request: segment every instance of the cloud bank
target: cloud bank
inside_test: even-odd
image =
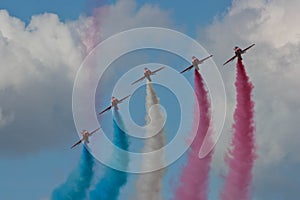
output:
[[[288,3],[282,0],[272,0],[268,1],[262,0],[241,0],[233,2],[231,7],[221,20],[217,20],[211,25],[199,31],[199,39],[205,42],[205,46],[215,55],[214,58],[219,66],[225,61],[233,55],[233,47],[237,45],[243,48],[252,43],[256,43],[256,46],[245,54],[244,59],[247,70],[251,77],[251,81],[255,84],[254,93],[254,98],[256,102],[255,111],[256,132],[257,140],[258,159],[255,165],[254,189],[256,196],[265,199],[293,199],[297,193],[297,189],[293,185],[296,181],[292,178],[285,178],[291,176],[294,166],[300,166],[300,160],[297,154],[298,144],[300,137],[298,133],[300,126],[296,119],[299,118],[300,101],[299,103],[300,94],[297,91],[300,84],[299,76],[300,72],[298,65],[300,61],[300,27],[296,25],[295,19],[300,17],[299,9],[300,7],[300,2],[296,0],[291,0]],[[226,148],[229,144],[231,134],[228,134],[233,115],[235,94],[233,85],[234,79],[234,64],[230,64],[225,68],[220,68],[225,83],[228,102],[227,122],[221,140],[218,144],[215,160],[215,168],[220,168],[216,165],[224,162],[222,158]]]
[[[0,57],[1,61],[0,72],[0,100],[1,104],[0,115],[0,134],[6,136],[0,141],[1,155],[7,155],[11,153],[17,155],[54,147],[58,145],[62,145],[76,137],[71,108],[73,83],[76,72],[85,56],[94,44],[120,31],[136,27],[147,26],[169,26],[170,20],[169,15],[161,10],[157,6],[145,5],[138,8],[134,0],[124,0],[108,6],[100,7],[95,16],[80,16],[76,21],[62,22],[57,15],[49,13],[33,16],[27,26],[21,19],[10,16],[6,10],[0,10]],[[89,28],[95,20],[99,24],[98,28],[103,32],[96,31],[90,41]],[[152,20],[157,18],[161,20]]]

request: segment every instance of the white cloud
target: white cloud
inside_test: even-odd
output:
[[[258,154],[258,158],[256,163],[255,174],[256,185],[263,185],[264,183],[269,186],[265,188],[256,188],[258,195],[270,195],[270,191],[266,192],[268,189],[277,188],[278,184],[274,181],[271,185],[268,181],[273,173],[283,173],[279,170],[290,164],[300,166],[300,160],[297,152],[298,150],[300,138],[299,133],[300,126],[298,122],[300,110],[300,93],[298,92],[300,83],[299,77],[300,73],[299,62],[300,64],[300,27],[295,20],[300,18],[300,2],[297,0],[292,0],[288,2],[281,0],[272,0],[268,1],[258,0],[241,0],[233,2],[232,6],[222,20],[216,22],[198,34],[202,41],[206,41],[206,46],[214,55],[215,60],[219,66],[233,55],[233,47],[237,45],[243,48],[252,43],[256,43],[256,46],[245,54],[244,61],[249,75],[255,86],[254,90],[255,110],[255,118],[257,129],[256,133]],[[235,99],[235,89],[233,84],[235,77],[235,68],[233,63],[224,68],[220,68],[224,78],[227,91],[227,95],[229,103],[226,127],[222,136],[223,141],[219,142],[216,158],[216,163],[223,162],[223,153],[229,144],[231,134],[227,134],[231,125]],[[274,192],[286,200],[294,192],[286,183],[284,188]],[[289,178],[282,181],[291,181]]]
[[[18,19],[10,16],[5,10],[1,10],[0,13],[1,32],[0,39],[1,44],[0,46],[2,65],[0,69],[1,76],[0,89],[11,87],[18,89],[28,82],[28,80],[37,79],[41,80],[46,78],[45,76],[48,72],[45,71],[58,72],[64,70],[68,71],[68,79],[73,78],[74,73],[80,64],[83,54],[76,45],[75,38],[71,37],[72,30],[65,24],[59,21],[58,17],[53,14],[45,14],[37,16],[33,16],[29,25],[25,27],[25,23]]]
[[[13,113],[5,114],[4,113],[1,107],[0,108],[0,128],[12,122],[14,118],[14,117]]]
[[[156,6],[146,5],[138,9],[134,0],[123,0],[109,6],[99,8],[95,17],[80,16],[78,20],[67,22],[60,21],[57,15],[49,13],[33,16],[27,26],[21,19],[10,16],[6,10],[0,10],[0,57],[1,61],[0,68],[0,100],[2,109],[0,113],[0,135],[6,134],[5,138],[0,141],[0,146],[3,154],[14,152],[18,154],[38,150],[44,148],[50,148],[59,143],[66,145],[74,140],[67,140],[72,137],[76,138],[73,121],[71,109],[72,87],[76,72],[85,56],[94,44],[117,32],[136,27],[147,26],[162,26],[167,27],[171,21],[166,13],[162,11]]]
[[[133,28],[149,26],[170,27],[172,23],[171,19],[168,12],[161,10],[158,6],[154,5],[148,4],[143,5],[139,10],[135,1],[133,0],[123,0],[118,2],[115,4],[101,7],[96,11],[97,15],[96,16],[99,21],[102,37],[105,38],[119,32]]]
[[[288,43],[298,44],[300,38],[300,34],[299,27],[295,23],[295,19],[299,18],[300,1],[293,0],[288,2],[280,0],[264,1],[266,0],[258,0],[254,1],[234,1],[233,8],[230,12],[228,16],[242,17],[245,13],[249,14],[252,13],[255,20],[248,19],[246,24],[246,28],[249,32],[249,39],[253,40],[257,42],[268,42],[276,47],[280,47]]]

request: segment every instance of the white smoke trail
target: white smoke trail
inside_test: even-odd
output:
[[[160,130],[156,135],[150,138],[145,139],[145,144],[143,152],[152,152],[157,150],[163,147],[165,143],[165,139],[163,131],[163,125],[164,119],[159,106],[159,101],[150,81],[149,83],[148,81],[146,91],[146,121],[149,125],[146,130],[146,135],[153,135],[153,131]],[[161,169],[156,171],[142,174],[138,177],[137,184],[137,191],[136,200],[162,200],[161,194],[162,184],[161,182],[165,169]],[[152,165],[157,166],[164,162],[164,156],[163,154],[159,156],[151,156],[147,155],[144,159],[142,165],[143,168],[148,168]]]

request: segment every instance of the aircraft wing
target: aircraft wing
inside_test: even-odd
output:
[[[234,56],[224,63],[223,66],[232,61],[237,57],[235,54]]]
[[[119,104],[120,103],[132,95],[129,95],[119,100]]]
[[[83,140],[83,137],[82,139],[75,143],[71,148],[71,149],[80,144]]]
[[[134,82],[130,84],[133,85],[138,82],[141,81],[147,77],[144,76]]]
[[[151,72],[153,74],[154,74],[161,70],[165,68],[164,66],[162,67],[161,67]]]
[[[108,107],[99,113],[99,115],[100,115],[107,111],[111,109],[112,106],[110,106]]]
[[[193,65],[190,66],[179,73],[183,73],[192,69],[193,67]]]
[[[253,44],[243,50],[243,53],[245,53],[248,49],[252,48],[255,44]]]
[[[90,136],[99,130],[101,128],[97,128],[97,129],[93,131],[90,133],[89,132],[89,136]]]
[[[211,55],[207,57],[202,59],[202,60],[199,61],[199,64],[203,63],[203,62],[213,56],[214,55]]]

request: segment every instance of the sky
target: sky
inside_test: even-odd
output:
[[[198,41],[210,53],[214,55],[213,59],[218,67],[224,81],[227,99],[227,112],[225,124],[221,137],[216,147],[212,166],[210,199],[218,199],[218,192],[222,182],[220,176],[227,171],[223,160],[224,154],[230,143],[232,118],[235,104],[235,92],[234,88],[235,74],[234,63],[222,68],[222,63],[233,54],[232,48],[237,45],[243,47],[255,42],[255,47],[245,55],[244,62],[251,79],[255,86],[254,90],[257,154],[254,171],[253,192],[254,199],[265,200],[298,199],[299,174],[300,160],[298,155],[299,141],[300,96],[298,92],[300,69],[298,64],[300,60],[300,28],[295,20],[299,18],[300,1],[290,0],[288,4],[283,0],[268,0],[174,1],[122,0],[111,1],[31,0],[24,0],[0,1],[0,139],[0,169],[1,173],[0,192],[0,199],[24,199],[43,200],[49,198],[53,189],[62,182],[75,167],[80,157],[81,148],[70,150],[70,146],[78,139],[72,115],[72,90],[77,70],[90,49],[85,30],[91,25],[91,15],[96,7],[100,13],[100,34],[96,39],[100,41],[121,31],[137,27],[150,26],[167,27],[184,33]],[[173,188],[170,179],[178,174],[185,161],[184,156],[170,166],[164,180],[163,194],[166,199],[171,199]],[[135,175],[131,175],[128,184],[121,190],[121,198],[128,199],[134,192]],[[176,108],[168,105],[168,99],[172,95],[157,87],[162,103],[168,111]],[[141,60],[152,60],[156,53],[147,53],[150,55],[137,54]],[[133,117],[138,122],[144,114],[142,110]],[[121,75],[112,71],[112,81]],[[168,124],[177,123],[177,118],[170,118]],[[144,95],[142,87],[135,96]],[[167,130],[173,132],[173,126],[167,124]],[[107,79],[104,84],[111,84],[109,74]],[[193,76],[188,74],[184,76],[191,81]],[[180,66],[175,64],[173,69],[180,70]],[[103,98],[103,106],[110,101]],[[126,65],[134,64],[127,58]],[[141,108],[142,104],[136,100],[136,105]],[[103,166],[97,164],[100,171]]]

